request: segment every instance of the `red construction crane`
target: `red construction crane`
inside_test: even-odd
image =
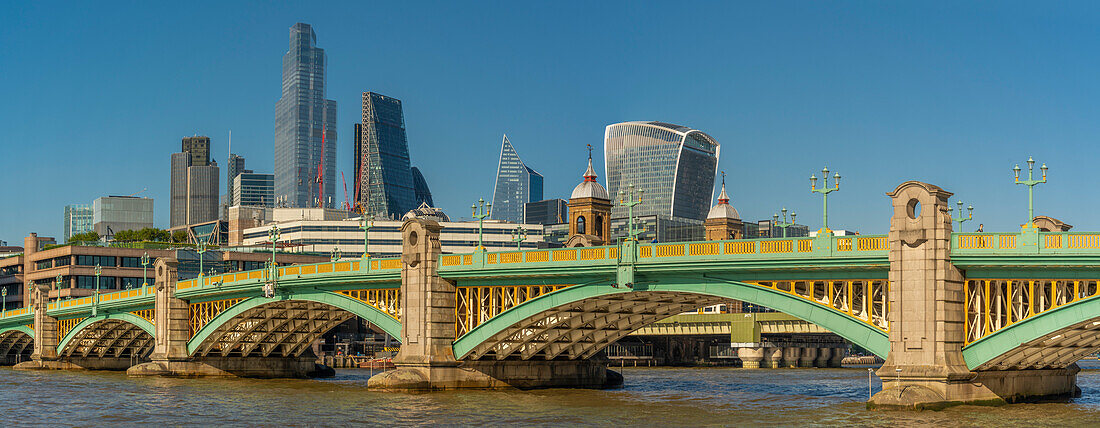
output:
[[[322,147],[320,159],[317,168],[316,180],[318,187],[317,207],[319,208],[323,207],[324,195],[324,183],[323,170],[325,154],[325,127],[323,123],[322,128]]]
[[[341,171],[341,180],[343,184],[344,194],[345,198],[343,203],[343,207],[346,211],[351,212],[351,207],[348,201],[348,195],[347,191],[346,180],[343,171]]]

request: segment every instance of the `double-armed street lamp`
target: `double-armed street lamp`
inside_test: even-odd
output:
[[[199,256],[199,277],[200,285],[204,275],[203,268],[203,264],[204,254],[207,250],[207,246],[205,240],[200,239],[198,243],[197,252]]]
[[[948,207],[949,218],[951,216],[953,221],[958,222],[958,231],[962,231],[962,224],[973,219],[973,206],[967,206],[968,213],[966,217],[963,216],[963,208],[964,202],[957,200],[956,202],[958,206],[959,217],[955,218],[952,213],[953,209],[950,207]]]
[[[268,275],[268,279],[265,283],[263,288],[264,296],[268,298],[274,297],[277,283],[278,270],[275,255],[276,257],[276,248],[277,242],[281,234],[277,225],[273,225],[269,231],[269,238],[272,244],[271,260],[268,264],[269,271]]]
[[[141,258],[141,263],[143,266],[143,279],[142,288],[147,287],[147,267],[150,263],[150,258],[148,252],[144,252],[143,256]]]
[[[638,236],[643,232],[641,231],[636,231],[634,227],[634,223],[633,208],[641,203],[644,192],[641,188],[636,190],[633,183],[631,183],[628,188],[629,192],[625,192],[622,190],[618,191],[619,202],[621,206],[626,206],[628,209],[628,235],[626,239],[636,241]]]
[[[473,212],[472,217],[478,219],[478,244],[477,251],[484,251],[483,242],[483,220],[491,215],[491,203],[486,203],[483,198],[479,198],[478,203],[471,206],[472,212]]]
[[[101,264],[97,263],[94,268],[95,278],[95,295],[94,304],[92,310],[92,314],[93,316],[97,315],[99,300],[100,302],[100,278],[102,270]]]
[[[527,239],[528,235],[528,231],[521,226],[515,229],[512,233],[512,241],[517,243],[517,250],[521,250],[521,243]]]
[[[334,247],[334,249],[331,254],[330,258],[332,262],[334,262],[339,261],[342,257],[342,253],[338,247]]]
[[[365,259],[369,259],[369,231],[373,226],[373,219],[368,219],[369,215],[364,213],[361,219],[360,229],[364,231],[364,248],[362,258]]]
[[[784,207],[781,209],[783,222],[779,222],[780,214],[773,214],[773,224],[777,227],[781,228],[783,232],[782,231],[783,238],[787,238],[787,229],[791,226],[795,224],[795,220],[796,214],[792,210],[790,217],[790,222],[787,221],[787,208]]]
[[[1017,163],[1013,168],[1016,184],[1025,184],[1028,188],[1028,218],[1025,225],[1031,225],[1034,219],[1033,208],[1033,190],[1035,185],[1046,183],[1046,179],[1047,167],[1045,163],[1040,167],[1042,174],[1042,178],[1039,180],[1033,180],[1033,167],[1035,162],[1030,155],[1027,161],[1028,167],[1028,176],[1026,180],[1020,181],[1020,173],[1021,169]]]
[[[839,190],[839,181],[841,177],[839,173],[835,173],[833,177],[834,181],[834,187],[829,187],[829,171],[827,167],[822,169],[823,175],[823,187],[819,189],[816,187],[817,177],[812,174],[810,178],[812,192],[823,194],[823,232],[829,232],[827,217],[828,208],[827,197],[829,193]]]
[[[3,287],[5,288],[0,289],[0,296],[2,296],[3,304],[2,310],[1,308],[0,310],[0,314],[3,314],[4,317],[6,317],[6,297],[8,293],[8,291],[7,287]]]

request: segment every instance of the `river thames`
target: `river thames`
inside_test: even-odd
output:
[[[313,380],[129,378],[120,372],[29,372],[0,369],[0,410],[9,424],[89,426],[155,424],[166,425],[203,425],[324,426],[370,424],[395,425],[486,425],[561,426],[565,425],[632,426],[806,426],[903,426],[926,425],[949,426],[1080,426],[1100,423],[1100,363],[1086,361],[1078,378],[1083,396],[1068,403],[1017,404],[998,407],[959,406],[936,412],[867,411],[864,406],[869,387],[866,368],[824,369],[642,368],[626,368],[624,388],[611,390],[468,391],[415,394],[373,392],[366,389],[368,370],[339,370],[335,379]],[[873,378],[872,390],[879,390],[878,378]]]

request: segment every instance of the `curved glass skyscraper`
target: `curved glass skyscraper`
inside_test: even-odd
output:
[[[719,143],[712,137],[700,131],[686,127],[662,122],[625,122],[607,126],[605,130],[605,166],[607,174],[607,188],[612,198],[616,198],[620,189],[626,191],[631,183],[639,190],[644,190],[642,203],[634,208],[634,216],[665,216],[699,220],[705,220],[711,205],[719,153]],[[628,209],[615,203],[612,210],[612,218],[626,218]]]
[[[275,197],[285,200],[286,205],[292,207],[314,207],[319,205],[331,208],[335,199],[336,139],[336,101],[325,99],[325,70],[327,59],[323,49],[316,47],[316,36],[309,24],[298,23],[290,28],[290,46],[282,61],[282,97],[276,102],[275,141]],[[319,181],[317,165],[322,165]],[[322,131],[324,131],[324,145],[322,145]]]
[[[518,223],[524,222],[524,207],[525,203],[540,201],[543,197],[543,176],[523,163],[506,135],[503,138],[494,190],[493,203],[491,218]]]

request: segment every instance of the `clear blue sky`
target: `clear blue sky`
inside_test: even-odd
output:
[[[1037,188],[1038,213],[1058,217],[1084,230],[1100,230],[1100,199],[1095,194],[1100,134],[1100,28],[1096,3],[814,2],[644,2],[452,3],[370,2],[221,2],[98,2],[4,2],[0,7],[0,154],[0,239],[17,245],[28,232],[60,237],[63,206],[110,194],[143,193],[156,199],[156,226],[168,226],[169,154],[179,150],[180,138],[198,133],[212,137],[215,157],[224,165],[228,132],[233,131],[234,151],[246,156],[249,168],[271,172],[275,103],[280,95],[280,59],[288,47],[288,28],[298,21],[312,24],[328,56],[327,95],[339,103],[339,169],[351,178],[352,125],[360,120],[361,91],[374,91],[403,99],[412,161],[424,172],[437,203],[456,217],[468,216],[470,201],[491,195],[501,136],[506,132],[525,162],[546,176],[546,196],[566,198],[584,170],[585,144],[601,147],[604,126],[626,120],[661,120],[703,129],[722,143],[720,168],[727,171],[732,202],[747,220],[764,219],[785,205],[813,228],[820,227],[821,196],[809,193],[808,177],[826,165],[843,176],[841,192],[831,194],[831,226],[879,234],[888,230],[889,202],[883,194],[909,178],[940,185],[975,206],[974,217],[990,231],[1013,230],[1026,219],[1026,189],[1012,184],[1011,166],[1032,156],[1050,166],[1050,183]]]

